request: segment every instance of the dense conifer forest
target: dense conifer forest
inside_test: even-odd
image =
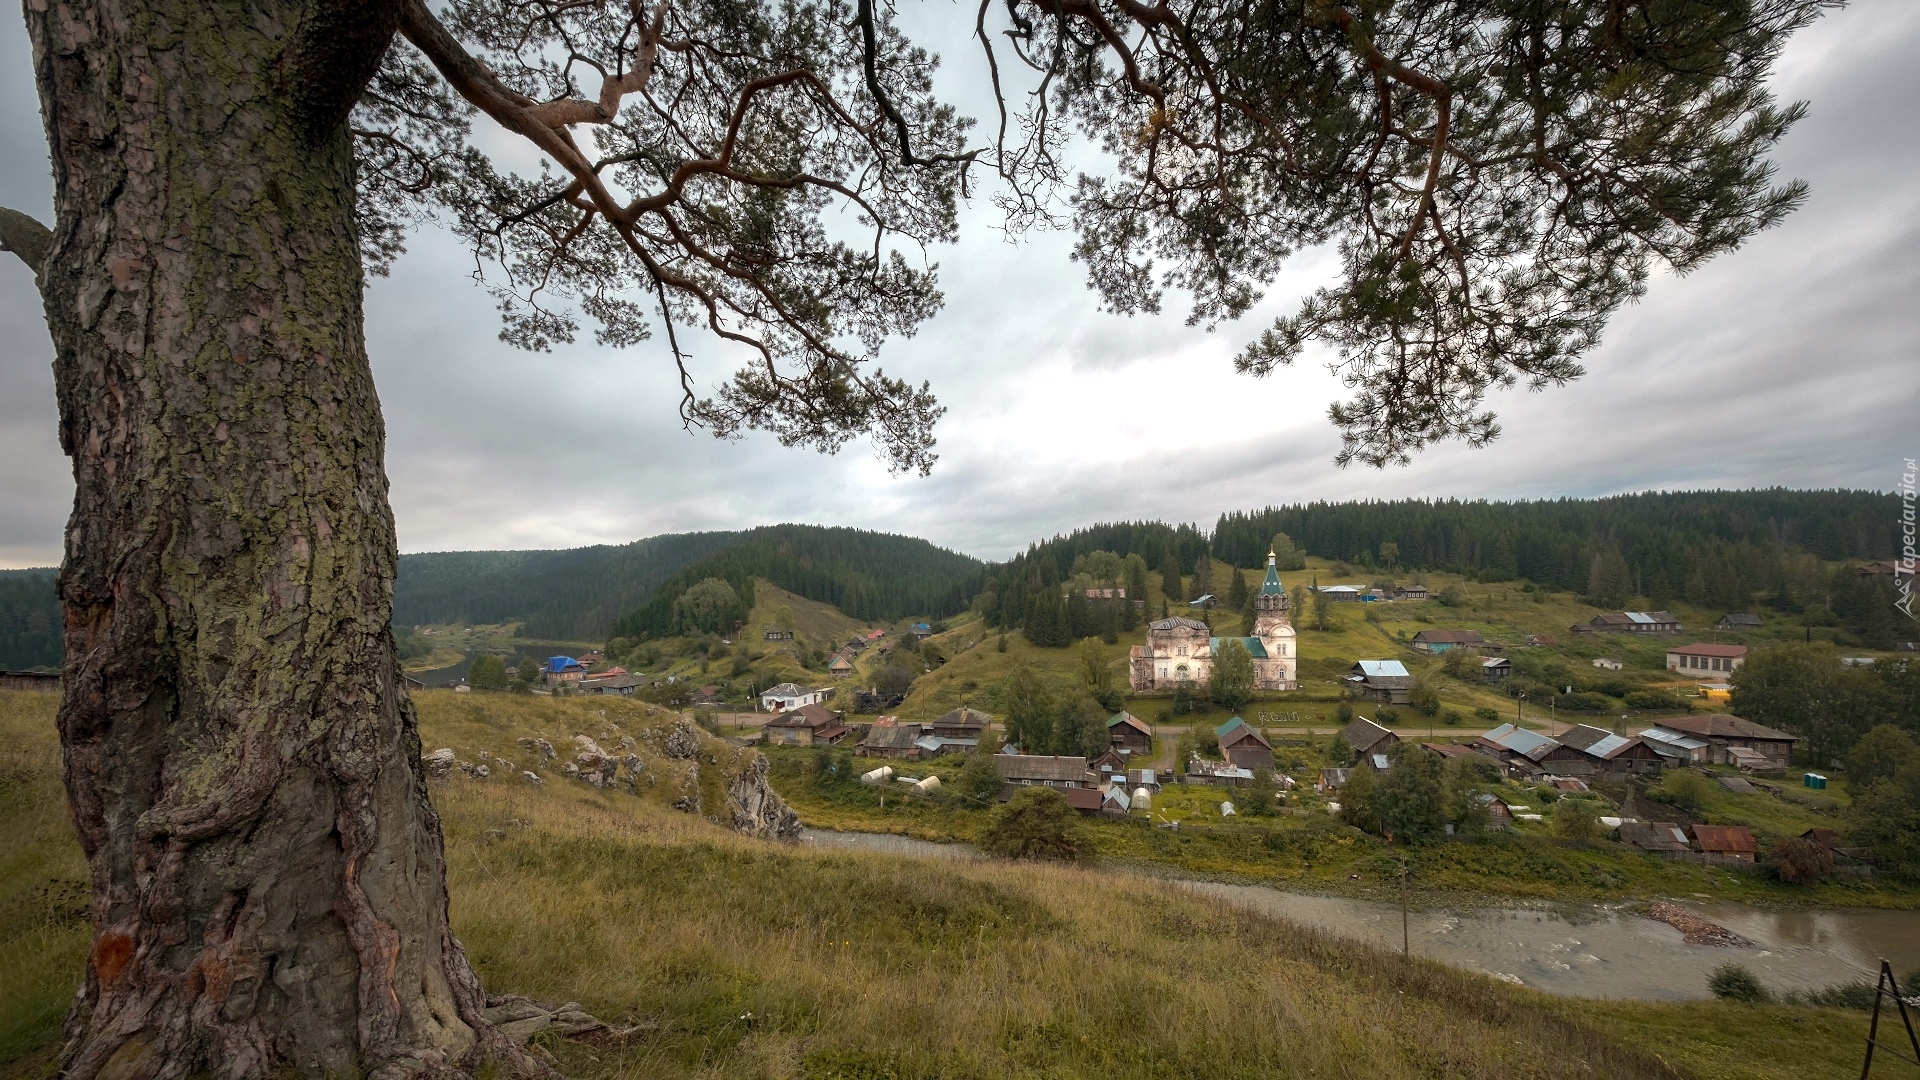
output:
[[[980,589],[988,567],[977,559],[934,546],[922,539],[852,529],[780,524],[743,533],[735,546],[685,568],[658,589],[650,601],[617,622],[612,636],[640,639],[693,630],[723,629],[746,616],[753,603],[753,578],[761,577],[805,598],[831,604],[856,619],[882,621],[914,614],[937,618],[964,610]],[[729,609],[717,611],[711,601],[719,591],[695,590],[710,578],[727,584],[734,596]],[[702,601],[695,610],[683,597]]]
[[[1830,563],[1879,561],[1895,555],[1900,504],[1893,495],[1861,491],[1768,490],[1676,492],[1525,502],[1426,500],[1303,504],[1221,515],[1210,537],[1193,526],[1145,522],[1100,524],[1039,543],[995,570],[982,603],[990,623],[1010,627],[1025,625],[1031,610],[1051,638],[1053,604],[1032,599],[1040,589],[1065,583],[1093,552],[1138,555],[1150,568],[1191,568],[1205,551],[1236,566],[1257,567],[1280,532],[1305,552],[1380,572],[1449,571],[1491,582],[1522,579],[1583,595],[1600,606],[1619,607],[1639,599],[1656,607],[1679,599],[1739,611],[1762,602],[1773,609],[1807,614],[1811,623],[1844,626],[1865,644],[1890,643],[1897,630],[1889,584],[1832,569]]]
[[[484,624],[522,621],[521,636],[542,639],[600,641],[616,619],[646,602],[663,582],[685,567],[736,542],[743,534],[732,531],[660,535],[623,545],[606,545],[564,550],[425,553],[401,556],[395,588],[395,623],[398,628],[455,623]]]
[[[54,570],[49,569],[0,571],[0,670],[58,666],[62,656],[60,611],[53,585]]]
[[[1829,561],[1886,559],[1894,555],[1900,504],[1893,495],[1859,491],[1766,490],[1645,493],[1604,498],[1517,502],[1403,500],[1390,502],[1312,503],[1221,515],[1213,534],[1215,556],[1238,565],[1255,565],[1276,533],[1284,532],[1313,554],[1371,567],[1379,564],[1382,543],[1397,544],[1399,566],[1460,572],[1489,581],[1523,578],[1565,590],[1588,592],[1596,558],[1617,552],[1627,565],[1633,594],[1659,601],[1682,597],[1703,604],[1731,604],[1754,592],[1778,588],[1786,556],[1804,553]]]

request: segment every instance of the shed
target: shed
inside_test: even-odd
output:
[[[1619,827],[1619,835],[1622,842],[1644,851],[1666,853],[1683,853],[1691,850],[1685,831],[1675,823],[1667,822],[1649,823],[1645,822],[1625,821]]]
[[[1695,765],[1707,763],[1711,744],[1704,739],[1657,725],[1642,732],[1640,738],[1653,750],[1677,764]]]
[[[1696,847],[1704,853],[1737,859],[1744,862],[1754,862],[1757,856],[1757,844],[1748,826],[1711,825],[1693,825],[1688,828]]]
[[[1762,619],[1755,615],[1744,613],[1730,613],[1722,616],[1714,625],[1717,630],[1737,631],[1761,629],[1764,624]]]
[[[1513,812],[1510,805],[1504,800],[1490,793],[1476,793],[1473,798],[1476,804],[1485,808],[1488,816],[1487,827],[1491,829],[1504,829],[1510,826],[1513,819]]]
[[[1360,698],[1394,704],[1409,704],[1415,680],[1399,660],[1363,660],[1354,664],[1345,682]]]
[[[884,720],[873,725],[858,746],[858,751],[865,756],[890,759],[917,760],[928,752],[919,745],[923,731],[919,724],[891,722]]]
[[[1487,644],[1478,631],[1451,629],[1420,630],[1412,639],[1413,648],[1417,651],[1435,654],[1441,654],[1457,648],[1474,649]]]
[[[1229,786],[1253,781],[1253,771],[1226,761],[1217,761],[1196,757],[1189,761],[1186,775],[1187,783]]]
[[[1360,758],[1378,752],[1384,752],[1400,740],[1396,734],[1374,721],[1366,718],[1356,718],[1340,732],[1341,736]]]
[[[1641,738],[1617,734],[1594,726],[1582,724],[1574,726],[1558,737],[1559,741],[1584,753],[1592,762],[1596,771],[1619,775],[1657,774],[1664,766],[1665,758]]]
[[[1215,730],[1223,757],[1234,766],[1252,771],[1272,769],[1274,764],[1272,746],[1261,732],[1247,724],[1241,717],[1235,716]]]
[[[1122,711],[1109,719],[1106,726],[1111,745],[1124,748],[1135,753],[1148,752],[1151,748],[1153,731],[1150,725],[1129,713]]]
[[[1023,786],[1032,785],[1062,788],[1078,788],[1091,789],[1095,786],[1096,778],[1084,757],[1075,756],[1011,755],[1002,754],[995,757],[995,764],[1004,783],[1009,786]],[[1003,797],[1010,796],[1011,791],[1003,791]]]
[[[1585,753],[1539,733],[1506,723],[1481,735],[1475,744],[1508,765],[1509,769],[1523,775],[1534,776],[1544,773],[1588,775],[1595,771],[1592,761]]]
[[[1103,793],[1091,787],[1060,789],[1060,793],[1064,796],[1069,805],[1082,814],[1091,815],[1099,813],[1104,803]],[[1003,796],[1010,797],[1010,789],[1003,789]]]
[[[929,724],[929,733],[942,738],[978,740],[991,724],[991,718],[988,714],[962,706],[948,712]]]

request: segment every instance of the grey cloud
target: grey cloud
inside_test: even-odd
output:
[[[1618,315],[1580,382],[1534,395],[1517,389],[1492,395],[1506,433],[1491,449],[1439,446],[1405,469],[1335,469],[1339,441],[1324,412],[1344,391],[1320,355],[1262,381],[1233,376],[1229,360],[1241,344],[1323,279],[1324,253],[1296,257],[1257,312],[1212,334],[1185,326],[1178,296],[1161,315],[1127,319],[1101,313],[1061,233],[1006,243],[984,198],[968,209],[962,243],[936,252],[949,305],[915,338],[889,345],[883,361],[892,373],[931,381],[950,411],[940,428],[942,460],[931,478],[891,477],[860,443],[832,458],[780,447],[764,434],[727,444],[679,430],[672,364],[655,342],[620,354],[588,343],[531,356],[498,343],[496,315],[456,240],[430,231],[368,297],[368,337],[389,429],[389,469],[403,550],[571,546],[677,531],[799,520],[907,532],[986,557],[1002,558],[1033,540],[1097,520],[1151,517],[1208,524],[1223,510],[1313,499],[1424,497],[1528,498],[1695,486],[1891,486],[1899,457],[1917,453],[1920,340],[1920,193],[1909,180],[1920,164],[1920,76],[1907,59],[1920,48],[1920,5],[1870,0],[1830,16],[1788,47],[1779,81],[1784,96],[1810,98],[1814,111],[1780,149],[1780,172],[1812,183],[1809,204],[1778,229],[1685,278],[1658,277],[1643,301]],[[27,277],[15,261],[0,270],[0,566],[56,560],[70,488],[54,438],[49,349]],[[33,153],[0,155],[0,202],[45,213],[47,182],[23,35],[16,24],[0,33],[0,137]],[[969,11],[933,4],[907,7],[949,56],[941,79],[986,119]],[[725,377],[730,358],[711,341],[692,340],[702,386]]]

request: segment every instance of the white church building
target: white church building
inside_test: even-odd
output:
[[[1228,641],[1238,641],[1252,657],[1258,690],[1289,690],[1297,688],[1297,634],[1290,621],[1288,596],[1278,577],[1275,555],[1270,551],[1265,581],[1253,600],[1255,615],[1252,637],[1216,638],[1204,623],[1184,617],[1171,617],[1150,623],[1146,643],[1130,649],[1130,686],[1136,692],[1173,689],[1183,683],[1192,684],[1209,680],[1213,658]]]

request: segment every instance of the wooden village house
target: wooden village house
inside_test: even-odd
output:
[[[1272,745],[1261,732],[1248,724],[1239,716],[1235,716],[1215,730],[1222,757],[1232,765],[1252,771],[1270,770],[1275,766]]]
[[[1132,755],[1150,752],[1153,736],[1152,727],[1124,710],[1107,720],[1107,729],[1110,745],[1117,749],[1123,749]]]
[[[1714,763],[1730,764],[1747,768],[1786,768],[1790,764],[1793,745],[1800,737],[1727,714],[1702,714],[1661,718],[1658,727],[1702,740],[1708,744],[1707,760]]]
[[[848,734],[850,729],[842,722],[841,715],[816,702],[791,711],[780,713],[768,722],[765,728],[768,743],[774,745],[813,746],[838,742]]]
[[[1574,726],[1559,736],[1558,741],[1583,753],[1590,759],[1596,772],[1614,776],[1637,775],[1656,775],[1663,769],[1666,758],[1639,737],[1616,734],[1601,728],[1583,724]]]
[[[1415,679],[1399,660],[1363,660],[1354,664],[1345,681],[1356,696],[1364,700],[1399,705],[1409,704]]]

